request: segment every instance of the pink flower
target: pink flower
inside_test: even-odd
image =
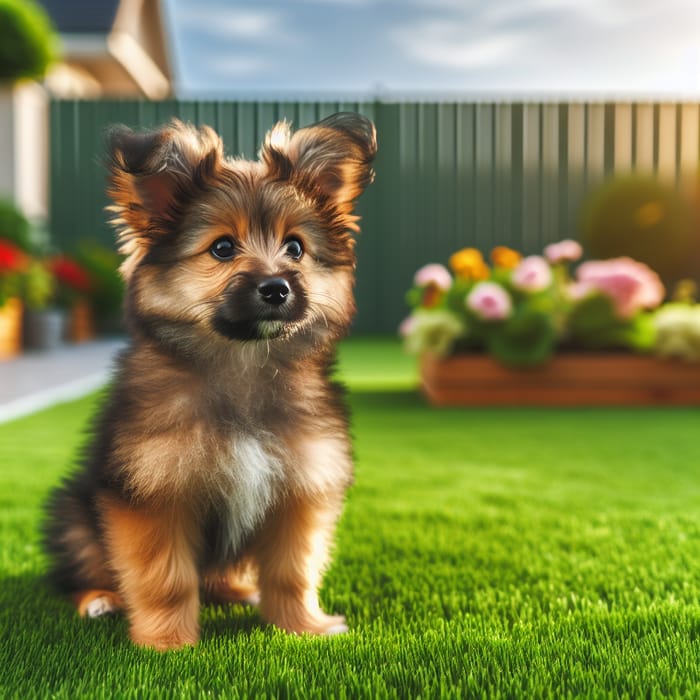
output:
[[[570,239],[566,239],[546,246],[544,250],[544,255],[549,262],[553,264],[576,261],[580,259],[583,253],[581,245],[576,241]]]
[[[623,257],[601,261],[590,261],[582,264],[577,271],[577,281],[570,290],[573,297],[579,299],[593,292],[603,293],[612,299],[616,314],[623,319],[632,317],[638,310],[655,308],[663,301],[665,290],[657,274],[646,265],[627,257]]]
[[[468,309],[474,312],[481,320],[488,321],[499,321],[507,319],[510,315],[512,311],[512,301],[510,296],[506,290],[497,283],[485,281],[477,284],[468,295],[465,302]]]
[[[449,289],[452,283],[452,277],[447,268],[440,264],[433,263],[426,265],[418,270],[415,274],[414,279],[414,284],[419,287],[433,286],[443,290]]]
[[[511,280],[514,286],[521,291],[530,292],[539,292],[549,287],[552,282],[552,272],[551,268],[545,259],[540,256],[530,256],[523,259],[513,272]]]

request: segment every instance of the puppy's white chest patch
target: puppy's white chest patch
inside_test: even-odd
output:
[[[283,466],[281,460],[260,440],[251,436],[236,437],[232,444],[229,463],[225,468],[227,473],[226,500],[226,511],[225,515],[228,544],[234,552],[238,550],[244,539],[262,520],[274,499],[283,475]]]

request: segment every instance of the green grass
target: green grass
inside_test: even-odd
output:
[[[351,389],[358,474],[339,530],[337,552],[321,595],[327,608],[347,615],[352,632],[335,638],[292,637],[263,626],[254,610],[207,606],[202,611],[203,640],[197,648],[161,655],[129,645],[124,619],[78,620],[68,603],[55,596],[41,579],[45,563],[37,544],[36,530],[42,498],[70,462],[97,398],[91,397],[0,427],[0,697],[339,697],[643,697],[700,695],[700,469],[699,410],[690,409],[525,410],[430,409],[412,389],[414,366],[392,342],[351,341],[342,348],[341,369]]]

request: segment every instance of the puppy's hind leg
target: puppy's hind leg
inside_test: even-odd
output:
[[[51,560],[50,577],[57,588],[70,596],[82,617],[96,617],[115,612],[123,607],[122,601],[115,591],[115,584],[107,568],[104,549],[93,515],[78,481],[74,480],[53,493],[48,504],[48,517],[44,524],[44,546]]]
[[[237,564],[227,567],[222,571],[211,571],[206,573],[204,577],[204,597],[207,602],[223,604],[234,603],[242,603],[250,605],[258,605],[260,598],[257,582],[257,574],[250,559],[243,559]]]
[[[123,602],[118,594],[110,590],[94,589],[89,589],[73,593],[71,597],[81,617],[95,618],[115,613],[122,609],[124,606]]]

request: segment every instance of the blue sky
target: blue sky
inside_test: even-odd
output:
[[[700,97],[700,0],[164,0],[174,39],[174,56],[179,94],[184,97],[275,97],[320,96],[357,97],[486,96],[505,97],[570,96]]]

